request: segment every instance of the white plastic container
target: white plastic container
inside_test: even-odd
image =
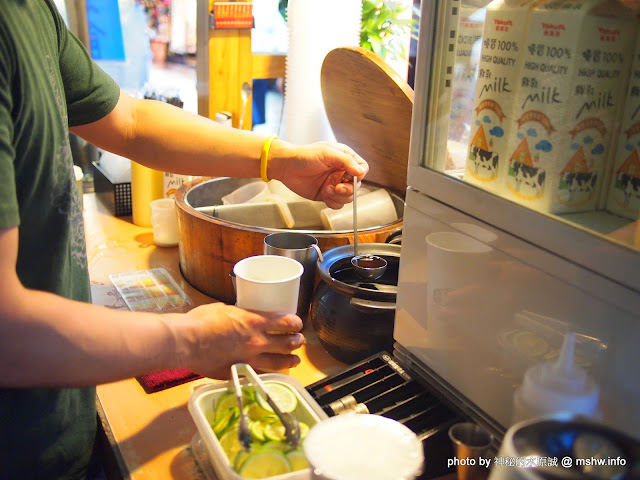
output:
[[[176,207],[174,198],[162,198],[150,201],[151,215],[151,225],[153,229],[153,234],[154,242],[157,246],[164,247],[170,247],[177,246],[179,242],[179,231],[177,217]]]
[[[188,404],[189,411],[197,427],[202,443],[205,448],[214,471],[218,479],[233,480],[240,480],[244,478],[235,472],[213,431],[210,425],[214,414],[213,407],[217,398],[224,393],[233,389],[231,381],[225,381],[208,384],[198,387],[192,392]],[[286,375],[274,373],[260,374],[261,381],[268,383],[272,382],[284,384],[290,387],[296,395],[298,400],[298,405],[293,414],[298,420],[306,423],[311,427],[328,418],[326,414],[298,381]],[[308,480],[311,476],[310,468],[268,478],[275,480]],[[247,379],[242,379],[241,383],[245,384]]]
[[[286,228],[294,228],[294,220],[287,203],[287,199],[279,194],[273,193],[270,189],[270,183],[259,181],[243,185],[227,195],[221,198],[223,205],[255,204],[274,203],[277,207],[282,220],[285,224]],[[284,193],[285,186],[283,184],[280,191]],[[296,195],[292,191],[291,195]],[[277,228],[275,225],[271,228]]]
[[[358,219],[358,229],[363,229],[383,225],[387,225],[396,221],[398,217],[393,200],[386,189],[379,189],[373,192],[365,194],[365,189],[359,188],[357,193],[358,195],[358,209],[357,213]],[[340,209],[336,210],[329,208],[321,210],[320,215],[324,227],[328,230],[353,230],[353,205],[350,203],[345,205]]]
[[[277,195],[281,197],[287,202],[301,201],[305,201],[306,199],[292,191],[281,182],[277,180],[270,180],[267,185],[269,190],[272,194]]]
[[[270,193],[269,188],[267,183],[260,181],[243,185],[227,195],[226,195],[221,198],[223,205],[229,205],[247,203],[258,203],[266,201],[266,200]]]

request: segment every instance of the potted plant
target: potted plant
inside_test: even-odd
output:
[[[404,0],[362,0],[362,18],[360,40],[361,46],[373,52],[387,62],[407,61],[407,53],[406,48],[408,35],[417,33],[417,23],[409,12],[410,8]]]

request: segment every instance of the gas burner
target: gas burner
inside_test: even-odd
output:
[[[419,480],[432,479],[454,471],[447,464],[447,460],[455,455],[447,433],[450,426],[461,421],[463,417],[451,408],[434,392],[423,383],[419,382],[405,369],[399,366],[389,353],[383,351],[349,367],[337,374],[310,385],[305,388],[329,416],[350,412],[375,414],[393,419],[405,425],[418,435],[423,444],[425,460],[425,469]]]

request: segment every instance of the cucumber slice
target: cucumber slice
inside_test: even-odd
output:
[[[219,418],[217,418],[212,427],[214,434],[219,438],[236,420],[239,415],[239,411],[237,407],[228,408],[228,409],[220,414]]]
[[[264,436],[266,440],[274,441],[279,442],[286,442],[285,428],[283,424],[279,421],[269,423],[264,426]]]
[[[261,443],[265,441],[264,430],[264,424],[260,420],[250,421],[250,432],[252,437],[254,441]]]
[[[227,391],[218,397],[218,398],[215,402],[214,418],[218,419],[221,414],[230,408],[237,407],[237,401],[236,403],[235,393],[231,391]],[[255,403],[255,397],[253,393],[243,389],[242,391],[243,401],[243,405],[245,408],[249,405]]]
[[[266,416],[273,416],[273,410],[270,411],[265,409],[256,401],[248,404],[245,411],[251,420],[257,420],[262,418]]]
[[[250,478],[265,478],[290,472],[291,468],[289,462],[283,453],[273,450],[259,450],[249,454],[243,461],[239,472],[243,477]]]
[[[239,440],[238,433],[238,422],[233,425],[224,432],[220,438],[220,444],[227,457],[232,463],[240,451],[242,451],[244,447]]]
[[[253,452],[260,448],[257,447],[252,443],[250,452],[248,452],[244,449],[238,452],[233,462],[233,469],[239,473],[241,469],[245,459]]]
[[[302,470],[310,467],[309,463],[302,449],[295,449],[286,453],[285,455],[290,464],[292,471]]]
[[[265,383],[265,386],[269,394],[269,395],[282,412],[286,412],[291,413],[296,409],[298,400],[294,392],[287,386],[280,383]],[[256,397],[259,404],[266,410],[273,413],[273,410],[264,397],[257,392]]]
[[[305,439],[308,434],[310,430],[310,428],[307,424],[303,422],[299,422],[300,436],[301,441],[304,437]]]
[[[275,445],[275,442],[269,442],[265,444],[253,443],[252,442],[250,451],[242,450],[237,454],[233,463],[233,467],[235,471],[239,473],[243,465],[245,460],[253,453],[266,450],[279,452],[284,454],[284,451],[279,447]]]
[[[272,449],[280,451],[284,453],[286,453],[291,450],[291,446],[288,444],[284,442],[276,441],[267,441],[266,443],[262,444],[261,448],[264,449]]]

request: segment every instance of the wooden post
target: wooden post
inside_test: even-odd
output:
[[[232,126],[238,129],[243,108],[241,93],[242,83],[247,82],[253,87],[253,78],[276,78],[285,76],[285,55],[253,55],[251,41],[251,29],[208,29],[208,89],[209,95],[206,112],[199,112],[215,120],[216,112],[225,111],[232,114]],[[243,129],[252,130],[252,95],[247,101],[244,114]],[[214,3],[223,0],[209,0],[209,14],[212,10]]]
[[[232,113],[232,126],[238,128],[242,109],[241,88],[243,83],[247,82],[252,86],[252,72],[251,29],[213,29],[209,28],[209,116],[214,119],[216,112],[225,111]],[[253,97],[249,97],[243,124],[249,130],[252,124],[251,103]],[[213,0],[213,4],[221,0]]]

